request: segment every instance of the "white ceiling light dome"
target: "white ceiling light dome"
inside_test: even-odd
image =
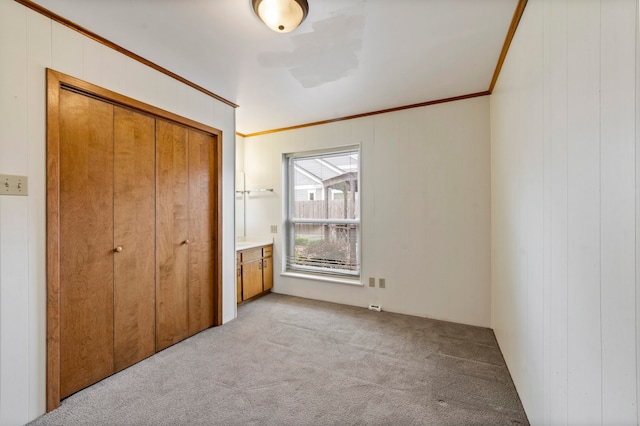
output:
[[[263,22],[272,30],[281,33],[289,32],[297,28],[306,17],[309,9],[307,0],[252,0],[254,11]]]

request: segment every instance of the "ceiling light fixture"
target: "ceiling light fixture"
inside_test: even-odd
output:
[[[307,0],[252,0],[254,10],[258,17],[272,30],[280,33],[284,33],[292,31],[300,25],[306,17],[309,9]]]

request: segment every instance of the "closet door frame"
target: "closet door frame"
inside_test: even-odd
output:
[[[214,279],[214,326],[222,325],[222,146],[222,131],[111,91],[51,69],[46,69],[47,95],[46,207],[46,275],[47,279],[46,314],[47,329],[46,374],[47,379],[46,390],[47,412],[60,406],[60,267],[59,248],[60,242],[59,225],[60,215],[59,204],[60,178],[59,169],[60,165],[59,96],[61,90],[70,90],[114,104],[163,119],[172,121],[210,134],[215,139],[216,163],[216,181],[213,185],[215,196],[214,229],[217,234],[212,259],[215,268]]]

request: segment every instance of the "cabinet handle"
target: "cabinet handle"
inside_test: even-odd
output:
[[[259,265],[259,269],[262,269],[262,262],[260,262]]]
[[[120,253],[118,252],[122,252],[123,248],[120,246],[119,246],[115,248],[114,251]]]
[[[240,277],[241,275],[241,270],[239,267],[237,270],[237,276]]]
[[[187,239],[185,240],[184,240],[183,244],[188,245],[190,242],[191,241]]]

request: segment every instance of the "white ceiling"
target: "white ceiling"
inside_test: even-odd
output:
[[[237,110],[237,131],[246,134],[485,91],[488,90],[518,0],[309,0],[309,15],[299,28],[289,34],[279,34],[268,29],[254,14],[250,0],[34,0],[38,4],[134,53],[171,71],[240,106]]]

